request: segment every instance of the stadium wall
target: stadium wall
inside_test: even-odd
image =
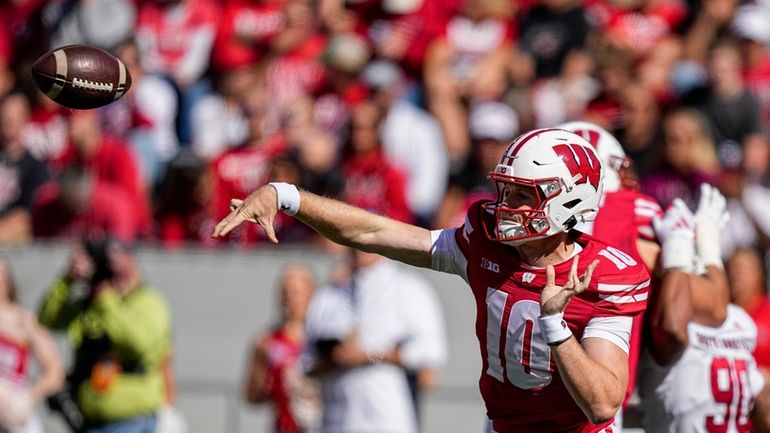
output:
[[[250,251],[219,251],[192,249],[173,252],[143,248],[138,253],[147,282],[167,296],[174,317],[175,364],[178,387],[178,407],[190,424],[190,433],[249,433],[270,431],[269,409],[248,407],[240,400],[240,390],[248,349],[255,335],[269,326],[276,318],[276,285],[281,267],[291,263],[306,263],[316,270],[319,280],[324,281],[335,259],[318,249],[279,246]],[[432,282],[442,303],[450,343],[448,363],[442,372],[440,387],[426,396],[423,412],[423,433],[462,433],[483,431],[485,416],[477,385],[480,363],[476,341],[473,332],[475,309],[470,292],[460,278],[425,270],[417,270]],[[20,300],[24,306],[37,310],[48,285],[66,268],[70,246],[62,244],[36,244],[21,248],[1,248],[0,253],[10,260],[20,291]],[[49,433],[65,433],[64,424],[40,407]],[[57,339],[65,362],[69,363],[69,350],[61,334]]]

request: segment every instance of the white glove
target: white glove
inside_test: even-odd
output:
[[[722,268],[723,264],[721,258],[721,232],[724,228],[729,220],[729,215],[726,211],[726,200],[716,188],[704,182],[701,186],[699,205],[695,214],[696,232],[696,251],[699,258],[705,266],[717,266]]]
[[[695,256],[695,247],[694,243],[695,233],[695,223],[693,214],[682,200],[677,198],[673,202],[662,217],[654,216],[653,223],[655,233],[661,244],[661,260],[664,270],[675,269],[691,272]]]

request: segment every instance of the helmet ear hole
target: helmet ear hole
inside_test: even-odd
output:
[[[563,204],[564,207],[568,209],[571,209],[577,205],[583,200],[579,199],[574,199]]]

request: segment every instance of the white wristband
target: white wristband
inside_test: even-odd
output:
[[[277,196],[278,211],[279,210],[291,216],[296,215],[299,210],[300,204],[300,194],[298,188],[292,184],[281,182],[271,182],[268,184],[275,188]]]
[[[543,334],[548,345],[556,345],[565,341],[573,335],[567,324],[563,318],[563,313],[559,313],[552,315],[538,318],[540,329]]]

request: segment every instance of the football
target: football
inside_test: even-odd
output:
[[[94,47],[79,45],[72,45],[55,49],[39,57],[32,66],[31,74],[38,89],[50,98],[63,106],[76,109],[91,109],[106,105],[122,97],[131,87],[131,78],[127,69],[121,60],[106,51]]]

